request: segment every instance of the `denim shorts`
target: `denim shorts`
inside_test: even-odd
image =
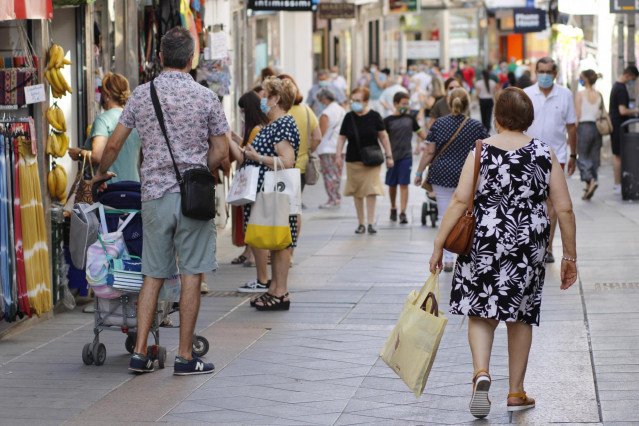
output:
[[[397,161],[392,168],[388,169],[386,175],[385,184],[389,186],[406,185],[410,185],[410,182],[412,166],[413,161],[412,156],[404,159]]]
[[[166,278],[178,273],[185,275],[193,275],[216,270],[218,266],[216,260],[216,239],[217,231],[214,220],[202,221],[183,216],[181,210],[181,195],[177,193],[169,193],[158,199],[142,202],[143,239],[142,262],[142,274],[155,278]]]

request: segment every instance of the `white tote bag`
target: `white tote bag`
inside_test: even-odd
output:
[[[264,193],[270,193],[275,191],[289,195],[290,201],[290,209],[289,214],[294,215],[302,213],[301,178],[300,170],[296,168],[292,168],[290,169],[282,169],[277,172],[277,185],[275,179],[275,172],[269,171],[265,173],[263,188]]]
[[[259,176],[259,167],[255,166],[248,166],[238,169],[232,181],[226,200],[228,204],[239,206],[254,202],[256,198],[258,180]]]

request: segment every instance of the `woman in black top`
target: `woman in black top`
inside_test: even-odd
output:
[[[370,93],[367,88],[357,88],[351,94],[351,112],[347,113],[342,123],[336,151],[336,167],[341,168],[341,153],[346,139],[350,142],[347,146],[346,161],[347,180],[344,191],[344,196],[353,196],[358,218],[359,226],[354,233],[361,234],[367,231],[364,225],[364,198],[366,198],[366,208],[368,223],[368,233],[373,235],[377,232],[374,227],[376,195],[384,195],[383,187],[380,176],[381,166],[365,166],[361,160],[360,147],[376,145],[382,143],[386,156],[386,166],[389,168],[394,166],[389,139],[381,117],[377,112],[369,109],[368,104]]]

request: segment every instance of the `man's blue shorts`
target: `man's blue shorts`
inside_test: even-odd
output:
[[[389,186],[406,185],[410,185],[411,174],[413,161],[412,156],[398,161],[395,163],[393,167],[387,170],[385,184]]]

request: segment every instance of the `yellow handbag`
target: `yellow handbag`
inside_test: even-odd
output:
[[[251,214],[247,225],[245,237],[245,243],[254,248],[278,251],[287,248],[292,242],[292,237],[289,222],[289,208],[290,200],[289,195],[278,191],[265,193],[261,189],[257,194],[255,203],[251,206]],[[275,161],[275,180],[277,183],[277,165],[278,161]]]
[[[398,375],[414,393],[417,398],[422,394],[448,320],[438,308],[439,292],[439,270],[436,274],[432,274],[419,292],[414,290],[409,294],[399,318],[388,338],[381,352],[381,357]]]

